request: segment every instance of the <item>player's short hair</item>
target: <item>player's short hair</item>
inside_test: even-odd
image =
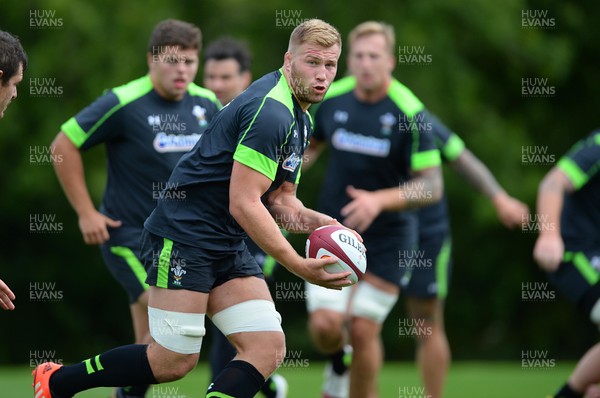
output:
[[[305,43],[314,44],[327,48],[331,47],[337,44],[341,50],[341,37],[337,29],[328,23],[318,19],[309,19],[298,25],[293,31],[290,37],[288,51],[292,52],[299,46]]]
[[[209,60],[215,60],[219,61],[229,59],[233,59],[239,64],[239,73],[249,71],[251,67],[251,56],[249,51],[245,44],[228,37],[223,37],[209,44],[205,50],[203,59],[205,64]]]
[[[0,30],[0,69],[3,73],[0,79],[0,84],[4,86],[8,85],[9,80],[18,72],[19,66],[22,64],[23,71],[27,70],[28,58],[18,38],[7,32]]]
[[[148,44],[148,52],[153,53],[157,48],[161,48],[165,46],[178,46],[185,50],[190,49],[194,49],[201,50],[201,45],[202,35],[200,29],[196,26],[190,23],[184,21],[172,19],[167,19],[157,24],[150,37]]]
[[[359,38],[376,34],[380,34],[384,36],[388,48],[391,54],[395,54],[395,34],[394,27],[391,25],[383,22],[373,21],[367,21],[356,26],[348,35],[348,42],[351,47],[353,42]]]

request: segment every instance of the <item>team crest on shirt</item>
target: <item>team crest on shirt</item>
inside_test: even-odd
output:
[[[288,156],[284,161],[283,159],[282,167],[283,169],[291,172],[295,171],[295,170],[301,162],[301,158],[294,152]]]
[[[176,265],[175,267],[171,267],[171,272],[173,272],[173,279],[174,277],[173,284],[176,285],[181,286],[181,281],[183,277],[187,272],[186,270],[181,267],[181,265]]]
[[[348,112],[339,110],[336,110],[334,113],[333,118],[335,122],[342,123],[346,123],[348,119]]]
[[[205,127],[208,123],[206,119],[206,109],[198,105],[195,105],[192,110],[192,113],[197,119],[200,127]]]
[[[392,114],[388,112],[388,113],[385,114],[380,116],[379,120],[381,123],[381,134],[384,135],[390,135],[392,131],[392,127],[396,125],[396,117]]]

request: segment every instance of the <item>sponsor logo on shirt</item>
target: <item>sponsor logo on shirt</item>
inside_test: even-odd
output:
[[[378,138],[350,132],[342,128],[337,128],[332,137],[332,145],[338,150],[363,154],[380,157],[387,157],[390,151],[391,143],[389,139],[385,138]]]
[[[335,122],[342,123],[346,123],[348,119],[348,112],[339,110],[336,110],[334,113],[333,117]]]
[[[298,166],[301,162],[301,158],[295,152],[291,154],[283,161],[282,166],[283,169],[289,171],[293,172]]]
[[[201,134],[193,134],[189,135],[179,134],[169,134],[163,132],[156,134],[153,143],[155,150],[160,153],[173,152],[186,152],[191,150],[201,137]]]

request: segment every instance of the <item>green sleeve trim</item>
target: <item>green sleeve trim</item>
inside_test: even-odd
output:
[[[463,140],[455,134],[452,134],[444,145],[441,149],[441,151],[445,157],[450,161],[453,161],[457,159],[465,149],[465,145]]]
[[[575,266],[581,274],[586,280],[590,285],[595,285],[600,279],[600,275],[593,267],[590,263],[589,259],[582,252],[574,253],[572,261]]]
[[[160,254],[159,259],[157,278],[156,286],[160,288],[168,288],[168,276],[170,264],[171,252],[172,254],[173,241],[166,238],[164,238],[163,242],[163,247]]]
[[[77,148],[80,148],[83,143],[87,140],[88,136],[79,125],[74,117],[71,118],[61,126],[61,129],[65,134]]]
[[[275,267],[277,263],[275,259],[271,256],[270,255],[266,255],[265,259],[262,265],[263,274],[268,278],[268,277],[272,276]]]
[[[148,287],[145,281],[147,276],[146,270],[140,261],[130,248],[119,246],[110,247],[110,251],[115,255],[123,258],[132,271],[143,288],[147,291]]]
[[[101,364],[100,359],[100,355],[96,355],[94,359],[95,359],[95,361],[96,367],[98,371],[104,370],[103,366]]]
[[[443,299],[447,298],[448,290],[448,269],[450,260],[451,246],[451,238],[446,238],[438,255],[436,259],[435,267],[438,292],[438,298]]]
[[[190,95],[202,97],[208,99],[216,105],[218,109],[222,109],[222,105],[216,96],[213,92],[205,88],[199,86],[194,83],[190,83],[187,90]]]
[[[413,153],[411,159],[411,168],[413,171],[417,171],[432,167],[441,166],[441,160],[440,153],[437,149],[421,152]]]
[[[563,157],[558,161],[557,167],[565,173],[575,188],[575,189],[579,189],[587,183],[588,179],[587,175],[574,161],[567,157]]]
[[[259,172],[267,177],[272,181],[274,181],[276,174],[278,164],[270,158],[255,150],[242,144],[239,144],[233,156],[233,159]]]
[[[325,100],[338,96],[345,94],[351,91],[355,88],[356,84],[356,78],[353,76],[348,76],[332,83],[325,96],[324,99]]]
[[[424,105],[412,92],[412,91],[395,79],[393,79],[388,90],[388,95],[392,100],[407,116],[411,118],[419,112],[424,110]]]

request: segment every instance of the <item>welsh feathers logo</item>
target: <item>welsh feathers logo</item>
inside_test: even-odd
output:
[[[181,285],[181,281],[183,277],[187,272],[179,265],[170,268],[174,275],[174,279],[173,284],[176,285]]]
[[[195,105],[192,110],[192,113],[197,119],[200,127],[205,127],[208,123],[206,119],[206,109],[198,105]]]

